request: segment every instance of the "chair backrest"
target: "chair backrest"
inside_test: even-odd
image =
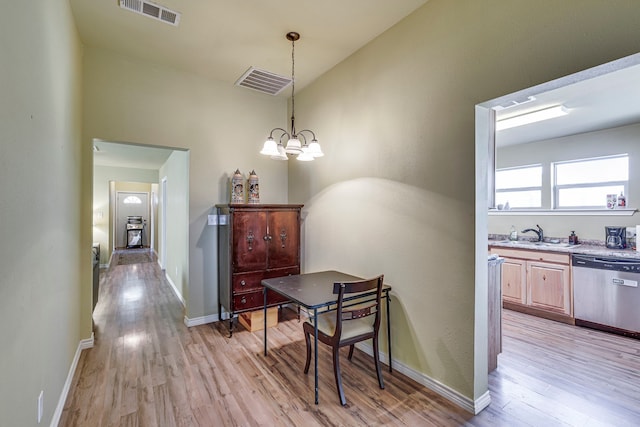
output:
[[[338,282],[334,283],[333,293],[338,295],[336,314],[337,318],[334,336],[340,336],[342,332],[342,323],[371,316],[376,316],[372,323],[373,331],[377,333],[380,323],[380,306],[384,274],[374,278],[348,282]],[[352,294],[362,293],[376,289],[375,297],[371,296],[362,299],[356,298],[349,301],[344,300]]]

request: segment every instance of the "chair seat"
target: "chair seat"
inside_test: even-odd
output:
[[[373,333],[373,320],[370,316],[366,318],[351,320],[347,322],[343,322],[342,327],[341,341],[351,339],[351,338],[369,333],[369,334]],[[335,312],[327,312],[318,315],[318,330],[326,335],[331,336],[335,334],[336,316]],[[310,318],[310,323],[313,324],[313,318]]]

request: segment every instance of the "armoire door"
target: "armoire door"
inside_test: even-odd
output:
[[[268,269],[273,269],[299,265],[299,240],[300,238],[299,211],[288,210],[276,211],[269,212],[268,219],[269,248],[268,251]]]
[[[240,272],[262,270],[266,268],[267,264],[267,246],[268,242],[267,231],[267,213],[263,211],[259,212],[251,211],[236,211],[233,216],[233,228],[234,232],[232,252],[233,250],[233,272]]]

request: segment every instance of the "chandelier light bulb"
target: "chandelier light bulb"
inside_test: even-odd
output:
[[[276,142],[272,139],[274,138],[269,137],[265,142],[260,154],[272,156],[278,155],[278,148]]]

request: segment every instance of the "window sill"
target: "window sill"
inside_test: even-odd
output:
[[[572,210],[568,209],[558,210],[531,209],[527,210],[523,209],[517,210],[500,210],[492,209],[488,211],[488,216],[630,216],[634,215],[637,209],[625,208],[627,209],[586,209]]]

